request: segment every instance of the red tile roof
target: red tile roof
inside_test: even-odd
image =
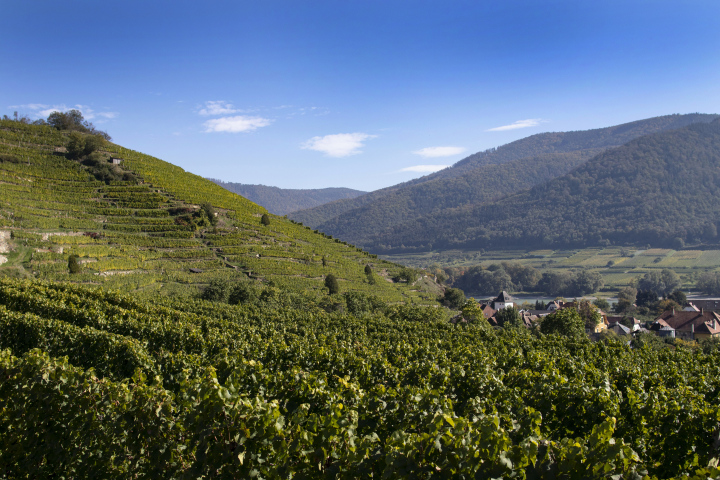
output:
[[[697,333],[704,333],[713,335],[720,334],[720,315],[711,311],[704,311],[700,312],[668,310],[659,316],[656,321],[662,320],[668,325],[678,331],[689,332],[693,330]]]

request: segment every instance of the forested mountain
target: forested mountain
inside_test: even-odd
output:
[[[462,160],[452,167],[415,180],[376,191],[356,198],[336,201],[310,209],[292,213],[290,217],[325,232],[358,244],[369,244],[388,228],[443,210],[495,200],[564,174],[606,149],[619,146],[642,135],[683,127],[695,123],[708,123],[718,115],[698,114],[662,116],[606,128],[583,131],[544,133],[531,136],[500,147],[477,153]]]
[[[273,214],[282,215],[299,210],[311,208],[341,199],[352,199],[367,193],[367,192],[345,188],[303,189],[286,189],[270,186],[227,182],[217,179],[208,179],[232,192],[240,195],[264,207]]]
[[[717,243],[717,226],[720,219],[720,119],[708,124],[702,123],[638,138],[620,147],[603,152],[568,174],[496,202],[447,210],[399,225],[378,236],[376,240],[365,245],[377,252],[425,250],[433,249],[562,246],[579,247],[614,243],[646,244],[679,248],[686,242]]]

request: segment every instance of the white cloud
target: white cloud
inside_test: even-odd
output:
[[[323,152],[327,155],[333,157],[343,157],[361,153],[361,149],[364,145],[363,141],[373,138],[377,136],[364,133],[346,133],[342,134],[327,135],[322,137],[318,136],[312,138],[302,144],[300,148]]]
[[[232,133],[245,132],[256,130],[258,128],[268,126],[273,122],[269,119],[260,117],[240,116],[233,116],[229,117],[225,117],[209,120],[204,123],[206,128],[205,132],[228,132]]]
[[[85,119],[86,120],[92,120],[93,118],[100,117],[107,119],[112,119],[118,116],[117,112],[96,112],[88,106],[79,104],[69,107],[64,104],[54,105],[50,105],[35,103],[30,104],[11,106],[9,108],[23,110],[31,110],[31,115],[37,118],[45,118],[53,112],[65,112],[71,109],[75,109],[80,111]]]
[[[400,170],[400,172],[409,172],[426,173],[430,173],[445,169],[451,165],[417,165],[415,166],[406,167]]]
[[[211,116],[224,115],[241,112],[240,110],[235,108],[233,105],[228,102],[224,101],[205,101],[205,107],[201,109],[198,113],[204,116]]]
[[[429,147],[418,150],[413,152],[414,154],[419,155],[425,158],[444,157],[460,154],[466,151],[466,149],[462,147],[444,146],[446,147]]]
[[[541,123],[545,122],[547,120],[539,119],[528,119],[524,120],[520,120],[508,125],[492,128],[485,131],[505,131],[538,126]]]

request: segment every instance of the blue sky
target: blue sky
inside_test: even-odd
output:
[[[324,1],[78,1],[4,2],[0,9],[0,113],[42,116],[52,109],[78,108],[122,145],[166,160],[197,174],[242,183],[259,183],[287,188],[317,188],[339,186],[371,190],[408,180],[477,152],[537,133],[595,128],[671,113],[720,113],[720,1],[648,1],[454,1],[346,0]]]

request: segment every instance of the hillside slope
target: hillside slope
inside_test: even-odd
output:
[[[1,275],[21,276],[104,285],[125,290],[151,292],[194,292],[215,279],[238,279],[250,277],[282,288],[321,293],[325,276],[332,273],[339,279],[341,291],[351,290],[373,294],[392,302],[435,298],[406,283],[391,282],[403,267],[376,259],[366,252],[282,218],[271,216],[270,225],[262,225],[260,221],[265,209],[211,182],[164,161],[109,143],[98,152],[100,162],[87,158],[82,162],[66,158],[65,149],[69,144],[69,134],[48,127],[28,125],[11,121],[0,121],[0,228],[3,244]],[[112,156],[121,159],[112,173],[121,181],[99,181],[92,174],[111,168],[106,159]],[[77,254],[82,273],[69,274],[69,260]],[[364,269],[367,264],[371,267],[381,281],[370,283]]]
[[[491,201],[528,188],[564,174],[606,149],[618,146],[642,135],[678,128],[694,123],[713,121],[718,115],[690,114],[657,117],[616,126],[585,131],[545,133],[534,135],[497,148],[471,155],[449,168],[424,177],[349,200],[341,200],[308,210],[291,213],[290,217],[325,232],[360,245],[368,245],[387,229],[443,210]]]
[[[493,203],[459,208],[424,217],[389,230],[367,246],[377,252],[421,251],[456,248],[465,249],[516,247],[521,248],[605,245],[612,243],[681,247],[685,242],[702,243],[718,243],[717,228],[720,218],[720,119],[708,124],[695,124],[676,130],[649,135],[636,139],[621,147],[604,152],[568,174],[518,194]]]
[[[278,215],[284,215],[296,211],[315,207],[327,203],[342,199],[351,199],[369,193],[362,191],[344,188],[304,189],[286,189],[270,186],[227,182],[217,179],[207,179],[232,192],[242,196],[262,206],[272,213]]]

